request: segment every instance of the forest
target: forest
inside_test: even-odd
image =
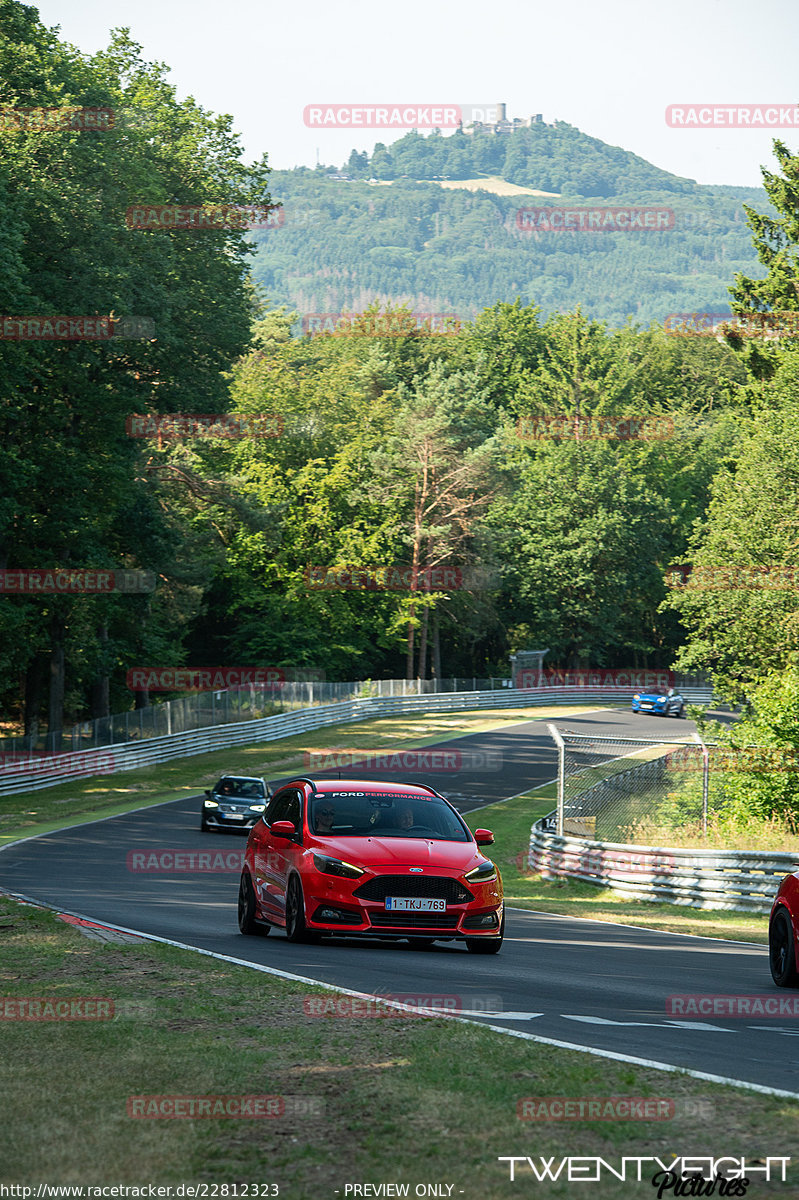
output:
[[[519,278],[517,295],[505,295],[503,257],[487,232],[497,199],[447,192],[438,197],[483,244],[484,275],[472,278],[456,226],[446,227],[431,183],[385,188],[297,173],[310,198],[334,193],[360,254],[328,237],[338,274],[369,296],[341,333],[298,334],[302,313],[263,278],[264,246],[285,235],[291,221],[255,236],[239,227],[130,229],[124,215],[132,205],[271,206],[285,198],[285,175],[243,160],[231,121],[183,100],[124,32],[91,58],[64,46],[17,0],[0,0],[0,105],[91,105],[139,115],[109,128],[4,134],[0,167],[1,312],[16,318],[134,318],[124,338],[0,338],[0,571],[127,573],[137,586],[71,594],[6,590],[0,600],[1,718],[9,731],[55,728],[157,699],[127,686],[135,669],[255,667],[324,673],[328,679],[507,675],[509,653],[547,645],[547,667],[664,667],[707,673],[729,698],[763,697],[759,712],[793,736],[799,623],[795,567],[799,541],[799,357],[794,336],[679,336],[662,326],[594,315],[573,241],[551,252],[569,261],[575,303],[554,310],[543,277]],[[685,276],[723,281],[726,306],[738,312],[798,310],[799,158],[776,142],[779,173],[764,172],[763,200],[742,207],[740,246],[733,255],[727,232],[699,234],[706,260],[683,247]],[[417,319],[420,293],[391,304],[375,299],[358,263],[372,252],[378,274],[402,259],[404,237],[427,241],[438,212],[444,270],[429,304],[471,303],[469,319],[433,330]],[[686,294],[651,256],[639,279],[641,304],[684,306]],[[628,193],[639,203],[660,203],[666,184],[648,165],[618,151]],[[515,178],[562,186],[566,149],[545,181],[537,174],[542,147],[531,138]],[[307,260],[309,289],[334,277],[309,238],[313,223],[295,231]],[[368,213],[355,194],[365,188],[394,240],[370,246]],[[419,167],[422,139],[410,136],[390,149],[396,168]],[[509,168],[485,158],[476,139],[463,148],[463,170]],[[610,304],[620,304],[622,276],[596,266]],[[691,202],[696,184],[676,180],[672,195]],[[724,586],[706,586],[718,566],[725,567]],[[334,293],[316,292],[314,301],[333,309]],[[579,135],[557,128],[567,148]],[[719,212],[734,199],[718,190]]]

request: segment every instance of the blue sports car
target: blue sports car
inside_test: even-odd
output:
[[[637,693],[632,698],[632,712],[651,713],[662,716],[675,716],[681,718],[685,718],[685,702],[683,697],[672,689],[657,692]]]

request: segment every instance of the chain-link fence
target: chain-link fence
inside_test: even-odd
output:
[[[730,800],[732,784],[753,771],[753,762],[734,758],[725,748],[684,739],[642,739],[578,735],[549,726],[559,749],[558,794],[561,826],[559,833],[602,841],[656,845],[674,831],[706,833],[709,816],[721,813]]]
[[[67,730],[0,739],[0,763],[20,757],[73,753],[226,724],[258,719],[275,713],[362,698],[388,698],[451,692],[488,691],[511,687],[511,680],[502,678],[455,677],[447,679],[413,680],[398,679],[343,682],[324,681],[260,683],[239,688],[193,694],[103,718],[78,723]]]

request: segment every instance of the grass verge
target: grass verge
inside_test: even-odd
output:
[[[330,993],[159,944],[110,945],[88,940],[46,911],[0,899],[0,975],[3,997],[110,997],[122,1015],[110,1021],[3,1021],[0,1084],[3,1112],[0,1182],[75,1184],[275,1183],[283,1200],[343,1196],[347,1183],[393,1183],[453,1185],[452,1195],[483,1200],[518,1195],[534,1182],[530,1175],[512,1185],[500,1155],[600,1156],[617,1166],[620,1156],[734,1155],[762,1160],[766,1154],[799,1157],[796,1103],[503,1036],[446,1018],[347,1019],[307,1015],[303,997]],[[238,1096],[257,1094],[281,1096],[323,1108],[318,1116],[286,1115],[272,1119],[135,1119],[128,1115],[128,1099],[141,1096]],[[519,1121],[517,1104],[527,1097],[613,1097],[659,1097],[675,1104],[668,1120]],[[637,1185],[605,1177],[589,1189],[597,1200],[634,1194]],[[546,1197],[571,1196],[574,1186],[562,1180],[546,1185]],[[756,1184],[755,1195],[787,1195],[785,1184]],[[396,948],[397,991],[402,990],[404,949]],[[646,1174],[638,1189],[652,1195]],[[476,973],[475,989],[491,983]]]

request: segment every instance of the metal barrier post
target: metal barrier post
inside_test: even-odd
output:
[[[703,755],[703,837],[707,837],[708,804],[709,788],[709,749],[696,731],[692,735],[696,742],[701,746]]]
[[[556,725],[548,723],[548,729],[558,748],[558,771],[557,794],[557,836],[563,838],[564,814],[565,778],[565,744]]]

